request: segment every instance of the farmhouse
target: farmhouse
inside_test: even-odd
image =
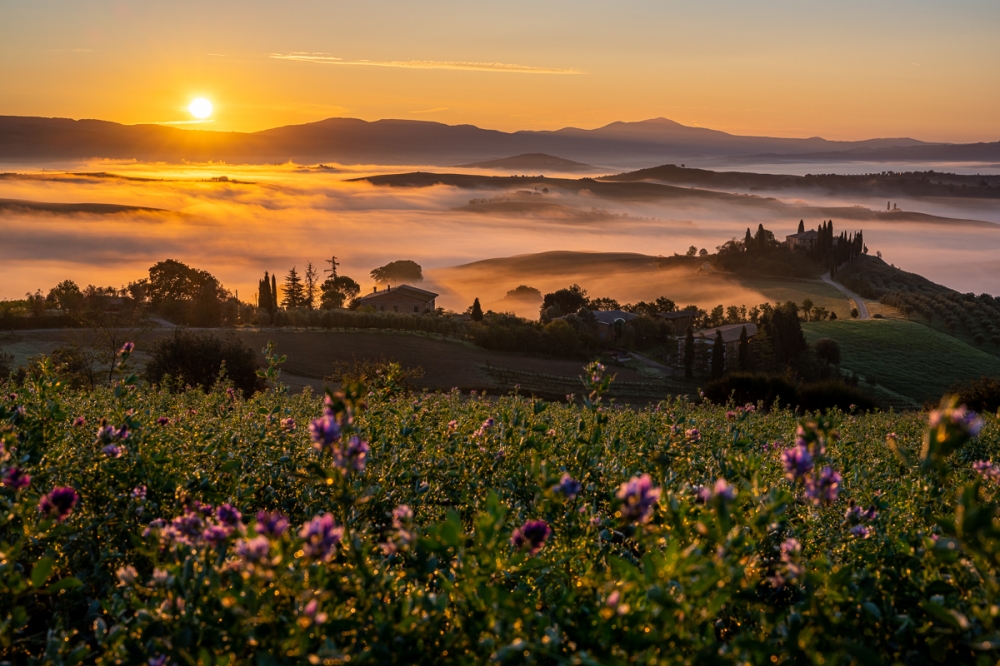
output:
[[[380,292],[376,286],[372,293],[358,299],[360,306],[371,306],[378,312],[426,313],[435,311],[435,300],[439,294],[408,285],[401,285],[395,288],[388,287]]]
[[[746,328],[748,339],[753,339],[757,332],[757,325],[753,323],[738,323],[725,325],[700,331],[694,333],[694,341],[696,345],[700,344],[710,346],[714,344],[717,332],[721,332],[725,349],[726,359],[737,359],[739,352],[739,342],[743,327]],[[685,341],[683,337],[679,340],[678,351],[678,358],[683,358]]]
[[[602,340],[614,340],[614,322],[620,319],[627,323],[640,315],[619,310],[611,310],[601,311],[595,310],[592,313],[597,321],[599,338]]]
[[[696,313],[689,310],[682,310],[673,312],[659,313],[655,316],[665,320],[673,326],[674,336],[683,336],[686,332],[688,328],[693,326],[694,318]]]
[[[785,242],[788,247],[793,250],[797,249],[812,250],[818,239],[818,232],[815,230],[809,230],[786,236]]]

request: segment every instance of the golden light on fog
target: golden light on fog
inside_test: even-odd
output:
[[[192,101],[188,107],[188,111],[196,118],[201,119],[206,119],[211,116],[213,110],[213,106],[211,102],[204,98],[197,98]]]

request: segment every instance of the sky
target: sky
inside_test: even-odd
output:
[[[421,119],[506,130],[596,127],[618,120],[633,121],[656,117],[742,134],[840,139],[909,136],[927,141],[1000,141],[1000,3],[995,0],[840,0],[761,0],[643,1],[425,2],[306,0],[127,1],[123,0],[1,0],[0,5],[0,114],[97,118],[130,124],[151,122],[190,123],[189,101],[204,96],[215,105],[210,122],[185,126],[224,131],[251,131],[336,117]]]

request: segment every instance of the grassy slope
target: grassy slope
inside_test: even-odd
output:
[[[750,289],[754,289],[762,293],[772,302],[784,302],[790,300],[800,305],[807,298],[813,301],[815,306],[823,306],[829,311],[836,312],[838,318],[848,318],[850,314],[851,304],[842,294],[832,287],[819,281],[791,280],[776,278],[759,277],[761,278],[741,278],[740,283]]]
[[[867,379],[872,378],[891,390],[920,402],[938,399],[955,382],[969,379],[986,374],[1000,377],[1000,360],[958,340],[913,322],[897,320],[813,322],[803,324],[803,330],[810,344],[823,337],[833,338],[840,344],[842,355],[842,368],[853,371]]]

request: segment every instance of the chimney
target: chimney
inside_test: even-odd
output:
[[[373,293],[377,293],[377,285],[373,287]]]

